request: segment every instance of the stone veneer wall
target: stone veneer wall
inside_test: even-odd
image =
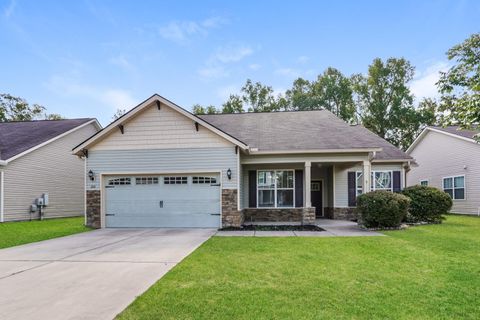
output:
[[[101,201],[100,190],[86,190],[86,212],[87,220],[86,225],[93,228],[101,228]]]
[[[333,219],[340,220],[357,220],[358,216],[356,212],[356,208],[352,207],[340,207],[342,208],[335,207],[337,208],[333,208]]]
[[[310,208],[248,208],[243,210],[244,216],[245,221],[250,222],[301,222],[305,224],[311,224],[315,222],[315,208]]]
[[[239,227],[243,224],[244,218],[243,212],[238,210],[237,193],[237,189],[222,189],[222,227]]]

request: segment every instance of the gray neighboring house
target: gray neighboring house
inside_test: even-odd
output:
[[[240,226],[243,222],[282,221],[313,223],[316,218],[355,219],[355,204],[357,195],[375,189],[398,191],[405,186],[405,175],[413,158],[361,126],[351,126],[327,111],[226,114],[196,116],[163,97],[155,94],[96,134],[74,148],[73,153],[86,159],[87,224],[94,227],[210,227]]]
[[[36,199],[48,193],[48,205],[43,210],[44,218],[80,216],[85,212],[84,184],[84,161],[72,155],[70,149],[102,128],[96,119],[86,118],[84,119],[54,120],[46,120],[0,123],[0,222],[34,219],[39,218],[39,211],[32,212],[31,205],[36,203]]]
[[[480,133],[480,131],[462,130],[455,126],[447,127],[427,127],[406,151],[414,158],[419,165],[410,170],[407,177],[408,186],[419,184],[432,186],[445,191],[452,197],[453,205],[451,212],[463,214],[480,214],[480,144],[474,140],[474,136]]]

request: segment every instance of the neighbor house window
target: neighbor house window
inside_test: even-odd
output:
[[[371,171],[371,189],[372,191],[376,190],[380,190],[393,191],[392,175],[392,171]],[[358,196],[363,193],[363,172],[357,170],[356,175],[356,195]]]
[[[452,177],[447,177],[443,178],[443,188],[444,192],[448,193],[452,199],[457,200],[464,200],[465,198],[465,177],[463,176],[456,176]]]
[[[257,207],[294,207],[294,170],[261,170],[257,172],[257,195],[258,193],[257,202],[258,200]]]
[[[169,177],[164,177],[164,184],[187,184],[188,181],[186,176],[167,176]]]
[[[421,180],[420,183],[421,186],[428,186],[428,180]]]
[[[127,177],[123,177],[121,178],[117,178],[109,179],[108,181],[108,185],[112,186],[113,185],[130,185],[131,183],[131,178]]]

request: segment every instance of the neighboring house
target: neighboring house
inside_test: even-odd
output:
[[[47,120],[16,122],[6,122],[0,123],[0,222],[33,219],[38,219],[40,214],[38,208],[33,212],[32,204],[36,204],[38,198],[48,198],[48,205],[42,209],[43,217],[48,218],[74,216],[79,216],[85,213],[84,184],[84,161],[71,155],[71,149],[76,145],[99,130],[100,126],[95,119],[72,119],[68,120]]]
[[[86,159],[86,175],[88,179],[86,187],[88,225],[96,227],[206,227],[239,226],[245,221],[293,221],[313,223],[316,217],[340,219],[355,219],[354,209],[357,194],[375,189],[398,191],[404,186],[405,176],[412,158],[406,154],[361,126],[350,126],[328,111],[283,112],[206,115],[196,116],[158,95],[154,95],[75,148],[72,152]]]
[[[465,214],[480,214],[480,145],[472,138],[480,131],[462,130],[454,126],[448,127],[427,127],[406,151],[417,161],[418,166],[413,168],[408,174],[407,185],[414,185],[418,184],[432,186],[445,191],[452,197],[453,205],[451,212]]]

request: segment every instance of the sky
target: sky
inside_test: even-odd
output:
[[[194,103],[220,106],[231,93],[237,93],[248,78],[272,86],[277,94],[284,92],[297,77],[313,80],[328,67],[335,67],[347,75],[365,73],[374,58],[405,57],[416,67],[415,78],[410,85],[416,97],[435,97],[438,72],[452,65],[445,56],[446,51],[480,29],[480,1],[259,1],[136,1],[80,0],[74,1],[0,0],[0,92],[22,97],[29,102],[44,105],[50,113],[57,113],[69,118],[96,117],[103,126],[108,124],[117,109],[130,109],[156,92],[190,111]]]

